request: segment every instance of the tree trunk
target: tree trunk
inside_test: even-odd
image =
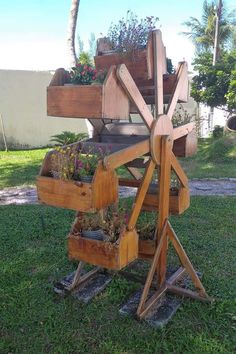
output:
[[[69,57],[70,65],[71,67],[75,66],[77,61],[76,57],[75,46],[75,34],[77,21],[77,17],[78,13],[80,0],[72,0],[70,11],[68,29],[68,36],[67,40]]]

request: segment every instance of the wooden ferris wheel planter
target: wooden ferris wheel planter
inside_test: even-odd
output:
[[[131,175],[133,180],[119,180],[120,184],[133,186],[137,188],[137,193],[128,220],[116,243],[109,243],[86,238],[74,229],[76,221],[68,237],[69,258],[82,261],[79,265],[73,282],[73,286],[79,285],[81,265],[85,262],[110,269],[121,269],[138,257],[151,259],[151,264],[137,311],[137,316],[142,320],[164,293],[168,292],[204,301],[211,301],[170,223],[169,218],[170,213],[181,214],[189,207],[189,196],[188,179],[176,156],[188,156],[196,150],[196,136],[194,132],[194,125],[190,123],[174,129],[171,120],[178,102],[186,101],[188,94],[188,84],[187,65],[184,61],[180,63],[175,77],[170,79],[170,93],[165,87],[166,64],[165,53],[160,31],[153,31],[144,57],[151,60],[142,73],[136,73],[135,68],[130,68],[131,74],[124,63],[111,68],[105,86],[109,77],[114,84],[114,92],[109,92],[106,104],[110,107],[116,106],[116,113],[108,117],[108,111],[101,108],[98,113],[91,114],[92,109],[90,103],[85,103],[85,97],[76,98],[78,105],[72,114],[67,116],[82,117],[79,105],[85,105],[88,112],[86,116],[94,127],[94,141],[88,140],[85,144],[96,144],[98,140],[103,144],[110,144],[113,140],[118,146],[98,164],[92,183],[78,186],[60,181],[55,181],[50,178],[50,158],[47,156],[38,179],[38,190],[39,198],[46,204],[71,208],[81,212],[98,210],[117,202],[118,180],[114,171],[121,166],[125,166]],[[115,123],[108,128],[101,118],[127,118],[123,109],[123,103],[127,109],[128,105],[129,101],[141,117],[145,126],[145,133],[143,127],[139,126],[140,134],[122,134],[131,123],[120,125],[121,133],[117,134]],[[158,219],[153,240],[139,240],[139,236],[136,231],[136,224],[142,210],[158,211]],[[174,275],[167,279],[167,255],[169,242],[172,243],[182,265]],[[186,272],[190,277],[197,291],[180,288],[175,283]],[[104,55],[103,59],[95,58],[96,66],[114,64],[114,57]],[[70,101],[69,93],[59,110],[48,112],[63,115],[70,112],[64,110]],[[152,297],[148,296],[151,285],[155,274],[157,274],[157,289]],[[153,177],[158,169],[158,189],[152,193],[151,189]],[[171,173],[176,175],[179,187],[175,192],[171,188]],[[155,115],[152,114],[146,103],[155,103]],[[58,85],[61,80],[63,85],[59,74],[52,84]],[[140,173],[135,167],[144,167],[144,174]],[[102,88],[102,96],[106,101],[106,95]],[[143,157],[147,158],[147,163],[143,164]],[[49,93],[49,107],[51,98]],[[168,103],[165,108],[166,99]]]

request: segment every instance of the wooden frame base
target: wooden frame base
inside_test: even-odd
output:
[[[150,269],[147,278],[141,298],[137,311],[137,315],[139,319],[144,318],[148,312],[166,292],[170,292],[181,296],[188,297],[202,301],[209,302],[214,300],[208,296],[200,280],[175,233],[168,220],[166,220],[162,232],[158,246],[156,249]],[[147,300],[149,290],[155,273],[159,262],[164,242],[168,239],[172,242],[182,264],[182,267],[177,270],[168,280],[166,280],[159,284],[158,290]],[[198,292],[196,292],[173,285],[185,272],[187,272]]]

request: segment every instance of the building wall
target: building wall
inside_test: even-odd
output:
[[[0,113],[2,117],[6,139],[10,147],[38,147],[50,144],[50,137],[65,130],[75,132],[87,132],[86,121],[83,119],[48,117],[46,111],[46,89],[52,77],[53,73],[41,71],[36,72],[34,71],[7,70],[0,70]],[[3,146],[3,129],[0,121],[0,145]]]

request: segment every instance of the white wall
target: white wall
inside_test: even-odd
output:
[[[84,119],[48,117],[46,111],[46,89],[52,77],[53,73],[40,71],[0,70],[0,114],[2,115],[7,142],[10,146],[17,147],[35,147],[44,146],[50,144],[50,136],[60,133],[65,130],[76,132],[87,132],[86,124]],[[2,127],[0,123],[0,146],[3,146]]]

